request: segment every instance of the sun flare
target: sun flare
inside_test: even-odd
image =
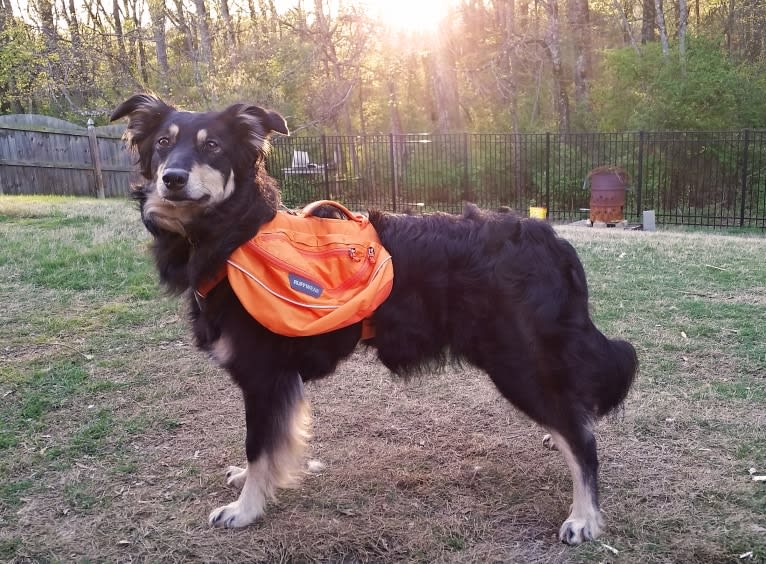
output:
[[[370,16],[379,20],[387,27],[394,31],[417,32],[431,32],[436,31],[443,19],[447,16],[451,3],[447,0],[364,0],[363,4]]]

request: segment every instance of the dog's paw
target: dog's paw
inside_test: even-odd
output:
[[[241,489],[244,485],[247,478],[247,470],[245,467],[244,469],[236,466],[228,466],[226,473],[226,478],[227,484],[236,488]]]
[[[211,526],[222,528],[239,528],[247,526],[256,520],[260,516],[261,511],[245,508],[247,507],[238,500],[234,502],[216,509],[210,513],[208,521]]]
[[[557,447],[551,434],[545,434],[543,437],[542,442],[543,446],[548,449],[553,450],[558,450],[558,447]]]
[[[569,517],[562,525],[559,532],[559,538],[561,542],[570,545],[577,545],[583,542],[593,540],[600,535],[603,527],[603,520],[600,514],[596,514],[586,519]]]

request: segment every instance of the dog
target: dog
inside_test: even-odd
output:
[[[630,342],[606,338],[591,321],[585,272],[573,247],[543,221],[520,218],[506,210],[487,212],[468,204],[463,214],[400,215],[371,210],[368,218],[393,260],[395,276],[390,294],[372,315],[376,334],[362,343],[375,348],[380,362],[396,375],[422,374],[453,361],[465,361],[483,370],[510,403],[549,432],[566,461],[573,479],[573,505],[559,532],[560,541],[573,545],[598,537],[604,525],[598,499],[598,458],[592,423],[622,405],[639,367],[636,352]],[[145,226],[153,237],[152,253],[162,282],[172,292],[188,294],[195,343],[230,373],[243,395],[246,423],[246,467],[228,467],[226,482],[242,490],[237,500],[212,511],[208,522],[214,527],[244,527],[259,518],[276,489],[289,483],[302,463],[301,454],[308,435],[308,406],[303,397],[303,383],[327,377],[354,350],[362,337],[361,323],[316,336],[288,337],[270,332],[245,311],[225,279],[203,301],[196,299],[194,289],[224,266],[228,256],[275,216],[280,205],[279,189],[264,167],[271,135],[289,133],[285,119],[276,112],[246,104],[234,104],[219,112],[182,112],[151,94],[136,94],[114,109],[112,121],[127,117],[126,143],[135,153],[143,182],[133,190]]]

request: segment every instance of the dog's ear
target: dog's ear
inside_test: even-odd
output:
[[[174,107],[170,106],[155,96],[148,94],[138,94],[131,97],[118,106],[110,116],[110,120],[114,121],[127,116],[129,121],[124,137],[130,149],[138,151],[142,174],[147,178],[151,178],[152,138],[154,133],[169,113],[175,111]]]
[[[235,104],[224,110],[223,114],[234,122],[235,127],[239,128],[243,137],[258,151],[268,151],[268,140],[272,133],[278,133],[289,136],[288,128],[285,120],[279,113],[256,106],[245,104]]]
[[[289,135],[289,132],[286,121],[280,114],[272,110],[267,110],[257,106],[248,106],[245,110],[246,112],[255,116],[260,119],[264,126],[271,131],[285,135]]]

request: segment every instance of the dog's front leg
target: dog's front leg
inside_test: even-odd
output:
[[[580,429],[569,429],[566,437],[551,429],[552,441],[562,453],[566,461],[573,479],[573,502],[570,514],[560,528],[559,537],[563,543],[574,545],[597,538],[603,529],[604,523],[598,500],[598,463],[595,437],[587,425],[582,425]]]
[[[297,374],[286,375],[282,374],[265,383],[262,379],[243,387],[247,427],[246,450],[248,463],[246,468],[229,467],[227,474],[227,483],[242,488],[239,498],[234,502],[216,509],[210,514],[209,523],[217,527],[244,527],[256,520],[264,511],[266,502],[273,498],[277,488],[291,485],[300,467],[303,449],[308,436],[309,412],[307,402],[303,399],[301,379]]]

